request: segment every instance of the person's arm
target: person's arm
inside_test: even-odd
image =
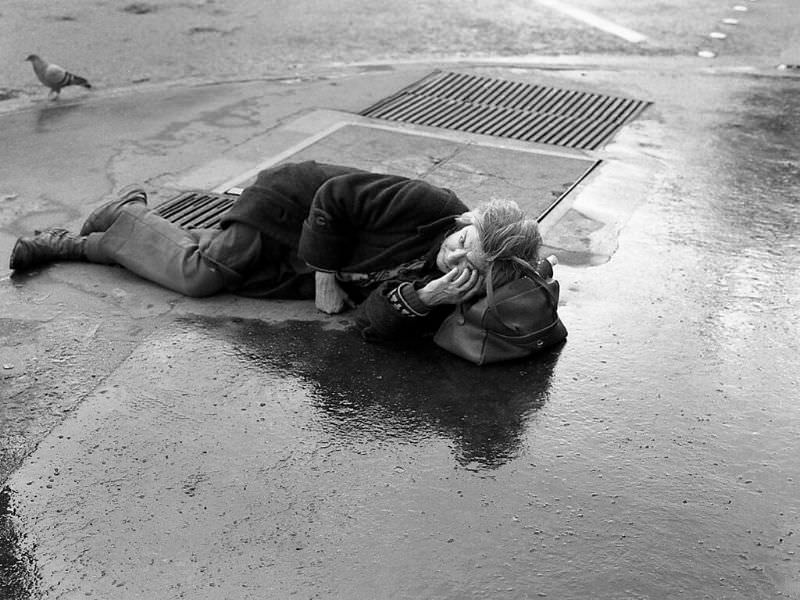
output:
[[[418,282],[387,282],[370,294],[356,312],[356,323],[364,339],[373,342],[386,342],[407,340],[420,337],[433,332],[455,304],[468,300],[482,291],[482,278],[475,272],[464,271],[459,273],[456,269],[442,276]]]
[[[463,213],[467,208],[448,190],[417,180],[412,180],[402,176],[360,172],[329,179],[316,193],[308,215],[303,224],[299,245],[298,256],[314,269],[322,271],[341,271],[355,261],[367,259],[370,253],[385,251],[417,236],[421,227],[445,218]]]
[[[375,290],[360,304],[355,312],[356,327],[366,341],[379,343],[396,342],[423,337],[428,332],[432,332],[447,312],[440,307],[434,308],[427,307],[419,300],[415,284],[411,282],[400,282],[392,281],[383,284]]]

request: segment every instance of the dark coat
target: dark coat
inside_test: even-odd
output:
[[[279,241],[314,270],[340,272],[367,273],[393,267],[426,256],[426,268],[411,279],[401,277],[383,283],[365,296],[354,293],[354,299],[361,302],[355,316],[363,335],[374,342],[417,335],[436,326],[444,316],[444,310],[427,311],[418,302],[415,290],[434,277],[440,276],[434,261],[442,239],[455,227],[455,217],[469,210],[452,191],[414,179],[313,162],[283,165],[262,171],[253,185],[248,187],[223,219],[222,227],[240,223],[256,228],[269,239]],[[313,297],[313,284],[306,273],[288,272],[284,268],[280,281],[267,282],[273,287],[264,293],[248,293],[265,284],[256,273],[239,291],[265,297]],[[269,249],[270,255],[263,257],[265,264],[274,260],[274,249]],[[405,283],[400,302],[398,306],[397,288]]]
[[[298,247],[302,226],[309,213],[314,197],[321,186],[331,178],[351,173],[362,172],[357,169],[306,161],[308,162],[283,164],[263,170],[258,175],[255,182],[244,189],[234,205],[223,215],[220,225],[224,228],[236,222],[243,223],[259,230],[270,238],[294,249]]]

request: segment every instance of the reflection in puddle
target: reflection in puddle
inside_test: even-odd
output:
[[[0,490],[0,598],[11,600],[27,600],[40,597],[38,584],[39,580],[34,560],[28,551],[24,550],[20,534],[15,523],[15,516],[12,505],[12,491],[8,486]]]
[[[36,118],[35,129],[36,133],[43,133],[49,130],[50,127],[68,116],[76,109],[81,107],[80,102],[75,102],[68,104],[62,104],[54,105],[49,104],[40,108],[36,114]]]
[[[310,388],[315,407],[324,414],[324,425],[341,437],[363,440],[365,436],[413,444],[435,433],[452,440],[457,460],[461,465],[488,468],[500,466],[518,454],[526,425],[531,416],[547,399],[552,373],[558,357],[557,352],[544,353],[534,359],[502,365],[478,367],[446,353],[429,342],[416,347],[394,348],[367,344],[354,332],[325,329],[322,323],[293,321],[279,324],[270,324],[253,320],[204,318],[191,323],[203,327],[209,334],[222,337],[232,344],[240,358],[269,370],[304,381]]]

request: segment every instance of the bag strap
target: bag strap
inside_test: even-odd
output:
[[[557,306],[558,302],[554,294],[550,289],[545,281],[532,265],[526,261],[517,257],[513,257],[510,259],[528,269],[530,275],[530,279],[536,283],[545,293],[546,297],[549,299],[554,316],[557,318]],[[502,318],[496,308],[494,293],[494,287],[492,281],[492,269],[494,263],[490,263],[486,276],[487,305],[487,309],[493,312],[498,320],[506,327],[511,328]]]
[[[557,300],[554,294],[551,290],[546,281],[531,264],[524,260],[517,257],[512,257],[512,260],[529,269],[534,281],[536,281],[543,289],[550,300],[554,307],[557,307]]]
[[[532,280],[538,284],[544,291],[553,306],[557,307],[557,301],[554,294],[550,289],[547,283],[530,263],[518,257],[510,257],[513,261],[528,269]],[[495,307],[494,296],[494,289],[492,281],[492,271],[494,263],[491,263],[487,271],[486,278],[487,304],[491,308]]]

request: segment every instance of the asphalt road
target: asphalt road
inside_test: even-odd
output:
[[[562,313],[571,335],[558,357],[493,371],[490,377],[431,353],[407,356],[365,346],[305,303],[261,303],[232,297],[190,301],[113,268],[64,263],[13,281],[0,266],[3,482],[0,498],[0,559],[6,594],[18,599],[93,594],[109,598],[157,597],[504,598],[800,598],[797,432],[798,346],[798,79],[777,65],[797,63],[797,15],[788,2],[754,1],[742,12],[728,4],[571,2],[647,38],[638,43],[538,2],[377,4],[269,3],[3,3],[1,55],[21,58],[1,64],[0,139],[0,255],[7,256],[15,237],[49,224],[79,225],[87,210],[133,179],[156,189],[224,179],[288,148],[439,66],[651,99],[654,106],[595,156],[604,162],[573,195],[544,237],[561,257]],[[96,90],[69,89],[49,103],[22,58],[34,49],[93,79]],[[427,167],[432,158],[418,148],[373,157],[369,137],[341,154],[404,169]]]
[[[714,52],[721,63],[742,61],[760,67],[799,62],[795,7],[792,0],[743,0],[739,5],[721,0],[700,3],[689,0],[620,2],[608,0],[575,0],[567,3],[541,0],[410,0],[401,4],[384,0],[369,2],[354,0],[309,1],[305,0],[201,0],[156,2],[65,0],[55,3],[36,0],[6,0],[0,9],[0,98],[31,100],[42,91],[24,57],[34,52],[89,79],[100,90],[189,79],[219,81],[307,75],[358,62],[440,61],[482,58],[601,55],[692,56],[703,50]],[[642,35],[644,40],[636,44],[598,22],[599,18]],[[590,18],[562,11],[565,6],[590,12]],[[726,34],[726,39],[710,38],[712,32]],[[725,24],[725,20],[736,19],[739,24]]]

